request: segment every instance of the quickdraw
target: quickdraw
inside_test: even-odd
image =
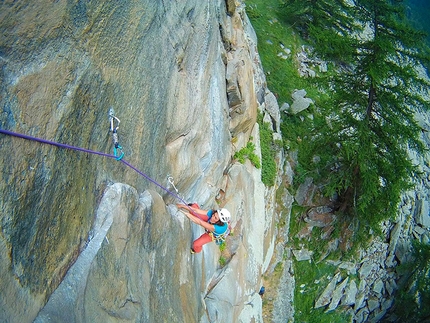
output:
[[[174,183],[174,180],[172,176],[168,175],[167,178],[168,181],[171,186],[173,187],[177,194],[179,194],[179,192]]]
[[[168,174],[167,176],[167,180],[168,182],[167,187],[172,187],[175,191],[177,195],[181,197],[182,200],[186,200],[185,199],[184,195],[181,195],[179,192],[178,188],[175,186],[174,179],[171,175]]]
[[[112,136],[114,147],[114,157],[115,155],[117,160],[121,160],[123,158],[124,154],[124,153],[120,144],[119,143],[118,132],[120,121],[114,114],[114,112],[113,108],[109,108],[109,120],[110,126],[109,130],[112,132]],[[116,125],[115,127],[115,123],[116,121]]]

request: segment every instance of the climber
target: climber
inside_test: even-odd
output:
[[[191,253],[198,253],[202,251],[203,245],[212,241],[218,241],[224,238],[229,233],[229,224],[231,217],[230,212],[224,208],[216,210],[201,210],[197,204],[191,204],[187,205],[181,204],[177,204],[178,209],[184,213],[191,221],[203,227],[206,232],[202,234],[199,238],[194,241],[191,249]]]

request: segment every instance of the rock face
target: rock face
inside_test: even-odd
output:
[[[204,1],[192,0],[166,4],[147,0],[123,2],[60,1],[4,2],[0,3],[1,128],[110,154],[113,148],[109,130],[108,112],[111,107],[121,121],[118,132],[125,160],[155,181],[157,185],[115,160],[0,135],[2,155],[0,159],[1,212],[0,259],[0,322],[44,322],[48,321],[91,322],[261,322],[260,277],[271,257],[273,205],[265,208],[265,200],[273,200],[274,190],[266,190],[259,179],[260,172],[249,163],[230,165],[231,156],[253,138],[258,149],[258,129],[255,125],[257,108],[276,117],[280,114],[263,98],[269,94],[259,62],[254,34],[239,1]],[[230,257],[224,267],[219,266],[220,250],[215,244],[205,246],[202,254],[189,255],[190,243],[203,232],[177,211],[178,194],[182,200],[199,203],[205,208],[225,206],[232,212],[235,231],[229,242]]]

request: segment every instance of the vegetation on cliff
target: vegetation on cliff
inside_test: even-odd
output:
[[[416,170],[410,159],[409,151],[424,152],[425,148],[420,140],[421,128],[415,119],[417,111],[428,111],[429,105],[420,94],[429,87],[429,82],[420,75],[420,66],[428,66],[429,55],[424,40],[426,35],[410,26],[402,3],[397,1],[341,1],[333,0],[317,1],[293,0],[261,2],[255,0],[247,2],[247,11],[259,37],[259,51],[266,74],[269,89],[276,94],[280,102],[290,102],[290,96],[295,88],[305,88],[316,104],[306,114],[284,116],[282,127],[285,147],[298,150],[299,162],[296,168],[295,181],[310,177],[323,188],[326,196],[337,197],[337,212],[347,223],[354,219],[356,225],[354,235],[364,240],[369,240],[369,230],[379,231],[381,221],[396,216],[400,196],[411,184]],[[312,79],[303,79],[298,76],[295,59],[279,60],[279,45],[290,47],[295,54],[302,45],[312,47],[314,57],[326,59],[330,64],[328,72]],[[313,313],[303,314],[302,310],[312,308],[313,291],[309,290],[308,303],[300,305],[300,296],[295,299],[296,312],[295,319],[312,321]],[[424,293],[428,292],[428,283],[421,283],[415,289]],[[428,263],[423,265],[416,273],[428,273]],[[300,272],[310,272],[311,268],[304,269]],[[332,316],[329,321],[337,321]],[[326,318],[318,317],[320,322]]]

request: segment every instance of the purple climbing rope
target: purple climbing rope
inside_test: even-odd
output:
[[[93,154],[99,155],[111,158],[117,158],[117,157],[113,155],[82,148],[69,145],[56,142],[52,141],[27,135],[14,132],[2,129],[0,129],[0,133],[24,139],[35,141],[42,143],[51,145],[63,148],[80,151],[88,153]]]
[[[6,130],[0,128],[0,133],[24,139],[38,142],[55,146],[62,148],[74,150],[106,157],[115,159],[121,162],[135,171],[146,179],[177,199],[178,199],[183,203],[188,206],[187,202],[186,202],[179,196],[166,188],[135,167],[126,161],[122,158],[118,160],[118,157],[114,155],[87,149],[70,145],[60,143],[44,139],[31,136],[10,131]]]

